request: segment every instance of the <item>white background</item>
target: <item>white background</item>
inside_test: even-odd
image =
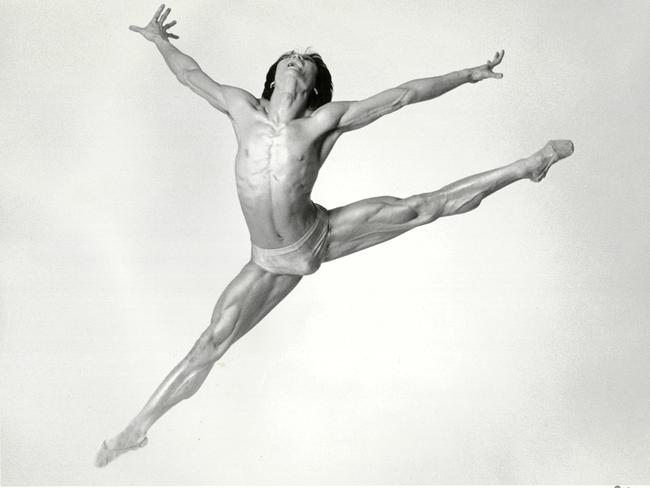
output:
[[[572,138],[577,146],[574,156],[554,167],[543,184],[518,183],[489,198],[473,213],[438,221],[383,245],[323,266],[223,358],[196,396],[173,410],[149,431],[150,445],[100,470],[92,464],[101,441],[121,430],[206,326],[218,294],[249,257],[248,236],[236,197],[233,164],[236,143],[227,119],[178,83],[152,45],[126,27],[146,23],[157,6],[153,1],[50,2],[3,1],[0,126],[1,170],[2,478],[4,484],[460,483],[464,484],[647,483],[650,479],[650,408],[648,300],[650,107],[648,101],[650,4],[646,2],[222,1],[172,3],[179,48],[193,56],[214,79],[260,94],[267,68],[283,51],[311,46],[322,54],[333,75],[336,99],[359,99],[408,80],[481,64],[498,49],[506,49],[501,79],[463,87],[435,101],[406,108],[340,140],[323,169],[313,198],[329,208],[375,195],[406,196],[435,189],[461,177],[525,157],[553,138]]]

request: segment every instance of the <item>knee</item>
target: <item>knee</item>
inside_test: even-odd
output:
[[[225,308],[213,316],[209,330],[211,331],[210,339],[216,345],[220,345],[226,342],[234,335],[240,312],[239,307],[235,306],[230,306]]]
[[[432,193],[415,195],[405,199],[404,202],[415,212],[416,216],[417,225],[421,225],[433,222],[434,221],[445,214],[445,209],[447,205],[447,197],[444,191],[438,191]]]
[[[471,196],[464,198],[456,198],[446,203],[445,210],[445,215],[455,215],[465,213],[478,208],[482,201],[485,196],[484,192],[477,195]]]
[[[409,224],[418,218],[418,213],[416,208],[410,204],[409,199],[387,196],[377,197],[375,213],[368,218],[368,223],[375,223],[395,225],[405,225]]]
[[[239,312],[238,307],[227,307],[214,313],[210,325],[204,332],[198,340],[194,348],[195,354],[193,355],[201,360],[215,360],[222,356],[234,341],[238,322]]]

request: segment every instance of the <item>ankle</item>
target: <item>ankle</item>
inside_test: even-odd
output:
[[[137,442],[141,440],[146,436],[148,430],[144,427],[142,422],[137,422],[134,420],[124,429],[123,434],[133,441]]]
[[[513,171],[518,179],[523,179],[528,177],[532,166],[534,166],[535,162],[534,156],[532,156],[527,158],[521,159],[511,164]]]

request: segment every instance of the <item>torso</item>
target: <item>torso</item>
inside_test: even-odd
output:
[[[239,146],[236,158],[236,180],[239,199],[252,241],[257,246],[269,249],[283,247],[298,240],[314,221],[316,210],[311,200],[311,193],[320,168],[326,155],[323,150],[323,144],[327,138],[318,129],[310,117],[300,118],[283,123],[275,123],[270,120],[262,107],[249,107],[251,112],[242,117],[233,118]]]

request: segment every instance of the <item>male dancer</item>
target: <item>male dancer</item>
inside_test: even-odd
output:
[[[183,360],[171,371],[138,414],[119,435],[103,443],[96,460],[97,466],[104,466],[122,453],[146,445],[148,429],[170,408],[197,391],[216,362],[230,346],[253,327],[295,287],[304,275],[314,273],[321,264],[386,241],[416,227],[430,223],[441,217],[460,214],[476,208],[486,196],[520,179],[542,180],[552,164],[574,152],[571,141],[551,141],[533,155],[508,165],[466,178],[437,190],[404,198],[384,196],[363,200],[329,211],[311,201],[310,195],[320,168],[337,140],[345,132],[360,128],[406,105],[432,99],[466,83],[475,83],[488,78],[503,78],[492,69],[502,61],[504,52],[498,52],[492,60],[483,65],[435,77],[413,80],[360,101],[331,102],[332,87],[330,74],[319,55],[291,52],[282,56],[269,70],[262,98],[258,99],[247,91],[218,83],[205,74],[192,58],[181,52],[168,41],[179,37],[167,31],[177,22],[164,23],[170,12],[162,4],[146,27],[129,27],[155,44],[169,67],[179,80],[231,119],[237,138],[236,179],[239,199],[250,234],[252,246],[251,259],[227,287],[218,300],[209,325]]]

